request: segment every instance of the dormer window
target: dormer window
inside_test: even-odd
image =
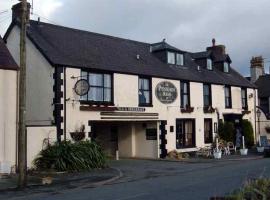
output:
[[[179,53],[169,52],[167,52],[167,60],[168,64],[179,65],[183,65],[184,63],[184,58],[183,54]]]
[[[208,70],[212,70],[213,68],[212,64],[212,60],[208,58],[207,61],[207,68]]]
[[[167,58],[168,64],[173,64],[174,66],[175,62],[175,53],[171,52],[168,52],[167,54]]]
[[[229,72],[229,63],[228,62],[224,62],[223,69],[224,72],[227,73]]]

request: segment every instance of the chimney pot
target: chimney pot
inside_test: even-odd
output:
[[[216,42],[215,38],[213,38],[212,41],[212,46],[214,47]]]

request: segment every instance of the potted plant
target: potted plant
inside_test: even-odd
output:
[[[72,139],[76,142],[82,141],[85,137],[85,125],[81,125],[81,126],[80,128],[75,130],[74,132],[70,132],[70,135]]]
[[[219,148],[218,143],[219,145],[218,138],[216,138],[216,144],[212,145],[214,146],[213,151],[213,155],[215,159],[221,159],[222,153],[222,152]]]
[[[187,105],[183,108],[181,108],[181,112],[184,113],[190,113],[194,111],[194,107],[189,106],[191,105]]]
[[[215,109],[211,106],[207,106],[205,107],[204,108],[204,113],[214,113],[215,111]]]
[[[222,153],[222,151],[221,150],[216,148],[216,150],[215,148],[213,154],[215,159],[221,159]]]
[[[259,141],[257,143],[257,148],[256,146],[257,150],[258,153],[263,153],[264,152],[264,148],[265,147],[261,146],[261,142],[259,137]]]
[[[246,156],[248,154],[248,150],[249,149],[245,148],[245,139],[243,135],[242,138],[242,143],[241,147],[243,148],[240,148],[240,154]]]

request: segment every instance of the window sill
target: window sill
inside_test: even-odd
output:
[[[151,104],[140,104],[137,106],[142,107],[153,107],[153,105]]]
[[[215,111],[215,110],[212,106],[208,106],[203,108],[204,109],[204,113],[214,113]]]
[[[195,144],[194,146],[190,146],[180,147],[176,146],[176,149],[180,149],[178,150],[183,149],[187,149],[196,148]]]
[[[181,108],[181,112],[184,113],[192,113],[194,111],[194,107],[188,107],[186,108]]]
[[[114,106],[114,103],[110,102],[101,102],[91,101],[87,101],[81,100],[80,103],[82,105],[88,105],[103,106]]]

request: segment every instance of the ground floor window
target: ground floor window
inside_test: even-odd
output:
[[[212,119],[204,119],[204,142],[207,143],[212,143],[213,141],[213,137],[211,136],[213,135],[212,131],[213,133],[212,128]]]
[[[193,119],[177,119],[176,122],[176,147],[179,148],[188,148],[195,147],[195,120]]]

